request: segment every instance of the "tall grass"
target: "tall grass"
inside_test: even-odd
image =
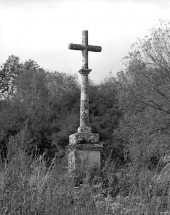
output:
[[[70,214],[79,215],[95,215],[112,214],[147,215],[170,214],[170,209],[168,187],[167,183],[158,184],[153,180],[156,173],[146,168],[137,169],[134,165],[129,165],[117,170],[114,163],[108,163],[100,172],[96,167],[90,168],[81,167],[74,172],[69,173],[67,167],[67,156],[61,162],[54,158],[51,166],[47,168],[44,155],[38,156],[34,158],[26,154],[27,131],[25,129],[15,137],[11,137],[8,144],[8,155],[6,161],[0,164],[0,214],[17,215],[23,214],[28,215],[49,215],[58,214],[63,215]]]

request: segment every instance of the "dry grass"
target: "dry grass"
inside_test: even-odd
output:
[[[1,163],[0,182],[0,214],[17,215],[39,215],[37,214],[45,215],[49,214],[72,215],[95,215],[111,214],[118,215],[122,214],[131,215],[151,215],[170,214],[169,193],[169,188],[168,184],[157,185],[154,181],[155,172],[144,169],[138,170],[131,166],[128,166],[123,169],[116,170],[114,164],[110,164],[99,174],[99,172],[93,169],[81,169],[73,173],[69,173],[66,167],[67,163],[65,159],[61,163],[55,159],[53,161],[53,167],[47,168],[45,163],[44,156],[38,157],[33,160],[26,156],[23,145],[26,137],[23,132],[14,138],[10,138],[8,163],[4,164]],[[76,182],[80,179],[81,183]]]

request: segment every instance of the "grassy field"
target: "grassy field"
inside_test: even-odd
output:
[[[24,131],[18,135],[10,139],[8,146],[8,154],[7,161],[0,164],[0,214],[3,215],[7,214],[10,215],[41,215],[45,214],[56,215],[72,215],[70,214],[79,215],[94,215],[113,214],[118,215],[122,214],[131,215],[161,215],[170,214],[169,187],[167,183],[157,183],[154,179],[157,170],[153,171],[144,168],[138,168],[131,164],[116,170],[114,163],[110,163],[100,171],[96,168],[81,168],[75,172],[68,173],[67,164],[67,160],[65,157],[62,162],[55,158],[50,167],[46,167],[44,156],[37,157],[32,159],[24,153],[24,146],[25,136]]]

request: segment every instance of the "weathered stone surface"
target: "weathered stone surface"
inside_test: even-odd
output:
[[[87,133],[85,134],[90,133],[91,133],[91,127],[83,126],[85,127],[82,126],[78,128],[78,133]]]
[[[70,43],[69,45],[68,43],[68,49],[73,50],[77,50],[82,51],[84,49],[86,49],[84,48],[86,47],[81,44],[74,44]],[[88,51],[97,52],[101,52],[102,50],[101,46],[88,45],[87,49]]]
[[[88,74],[93,70],[89,69],[80,69],[78,72],[82,75],[88,76]],[[85,83],[87,83],[87,81],[85,79]],[[87,78],[86,77],[86,79],[87,79]]]
[[[88,51],[97,52],[101,52],[102,49],[101,46],[98,46],[88,45],[88,32],[89,31],[86,30],[82,31],[82,44],[73,44],[71,42],[68,46],[69,49],[74,50],[81,50],[82,52],[82,68],[84,69],[88,69]]]
[[[79,50],[81,51],[85,48],[80,44],[71,44],[71,42],[68,46],[69,49],[72,50]]]
[[[75,169],[76,161],[76,150],[74,149],[70,149],[68,155],[68,167],[70,171],[74,169]]]
[[[88,46],[88,31],[83,31],[82,34],[82,45],[84,48],[82,52],[82,68],[84,69],[88,69],[88,48],[87,50]]]
[[[100,159],[101,159],[100,152],[99,150],[78,150],[77,152],[77,156],[80,161],[87,166],[91,166],[98,165],[96,166],[100,167],[100,162],[101,164]]]
[[[92,71],[88,69],[81,69],[82,70],[79,70],[80,75],[81,73],[81,95],[80,112],[80,127],[87,127],[87,126],[89,123],[89,106],[88,89],[88,74]]]
[[[83,31],[82,32],[82,44],[74,44],[70,43],[68,47],[69,49],[74,50],[81,50],[82,52],[82,69],[78,71],[81,75],[81,98],[80,117],[80,127],[87,127],[89,123],[89,107],[88,88],[88,74],[92,71],[88,69],[88,51],[101,52],[102,48],[100,46],[96,46],[88,45],[88,32],[89,31],[85,30]]]
[[[69,164],[69,169],[70,171],[74,169],[79,165],[80,165],[84,164],[89,166],[98,165],[100,168],[101,160],[101,153],[100,153],[103,148],[103,145],[101,144],[77,144],[73,146],[75,147],[69,148],[68,160]]]
[[[91,46],[93,45],[88,45],[88,49],[87,47],[88,51],[97,52],[101,52],[102,50],[101,46],[93,46],[95,45]]]
[[[88,43],[88,31],[83,31],[82,34],[82,45],[78,44],[69,44],[69,49],[76,50],[81,50],[82,52],[82,69],[78,71],[81,75],[81,93],[80,114],[80,126],[78,129],[78,133],[73,134],[69,136],[69,156],[68,154],[69,168],[70,170],[75,169],[76,166],[79,162],[80,161],[84,162],[86,160],[88,165],[93,165],[97,163],[100,167],[100,152],[102,149],[102,144],[99,144],[99,134],[97,134],[91,133],[91,129],[92,128],[88,127],[89,121],[89,107],[88,86],[88,75],[91,71],[88,67],[88,51],[99,52],[101,52],[101,47],[99,46],[89,46]]]
[[[69,156],[68,154],[69,167],[70,171],[74,169],[75,169],[78,164],[83,163],[89,166],[92,166],[97,164],[100,168],[100,162],[101,156],[100,158],[100,153],[103,148],[103,144],[99,144],[99,134],[92,133],[88,131],[88,132],[79,133],[75,133],[75,134],[69,136]]]
[[[79,144],[75,145],[75,148],[79,150],[83,150],[94,151],[101,151],[103,149],[103,145],[101,143],[99,144],[94,143],[92,144]]]
[[[73,146],[77,144],[92,144],[99,143],[99,134],[91,133],[76,133],[69,136],[69,142],[70,146]]]

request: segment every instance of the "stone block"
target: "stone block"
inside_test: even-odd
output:
[[[74,146],[76,144],[94,144],[99,142],[99,134],[91,133],[76,133],[69,136],[69,142],[70,146]]]
[[[71,170],[77,168],[75,167],[82,164],[86,164],[88,166],[93,166],[97,164],[100,168],[101,158],[101,150],[103,149],[103,145],[101,144],[99,144],[99,134],[91,133],[92,132],[87,132],[85,133],[76,133],[72,135],[69,136],[69,151],[68,155],[69,169]]]
[[[79,160],[87,166],[93,166],[98,165],[96,166],[100,167],[101,159],[100,151],[84,150],[77,150],[77,155]]]
[[[73,147],[70,147],[68,155],[69,169],[72,170],[76,168],[78,166],[84,165],[84,164],[89,167],[90,166],[98,165],[96,166],[100,167],[101,163],[101,150],[103,149],[103,145],[101,144],[78,144]]]

